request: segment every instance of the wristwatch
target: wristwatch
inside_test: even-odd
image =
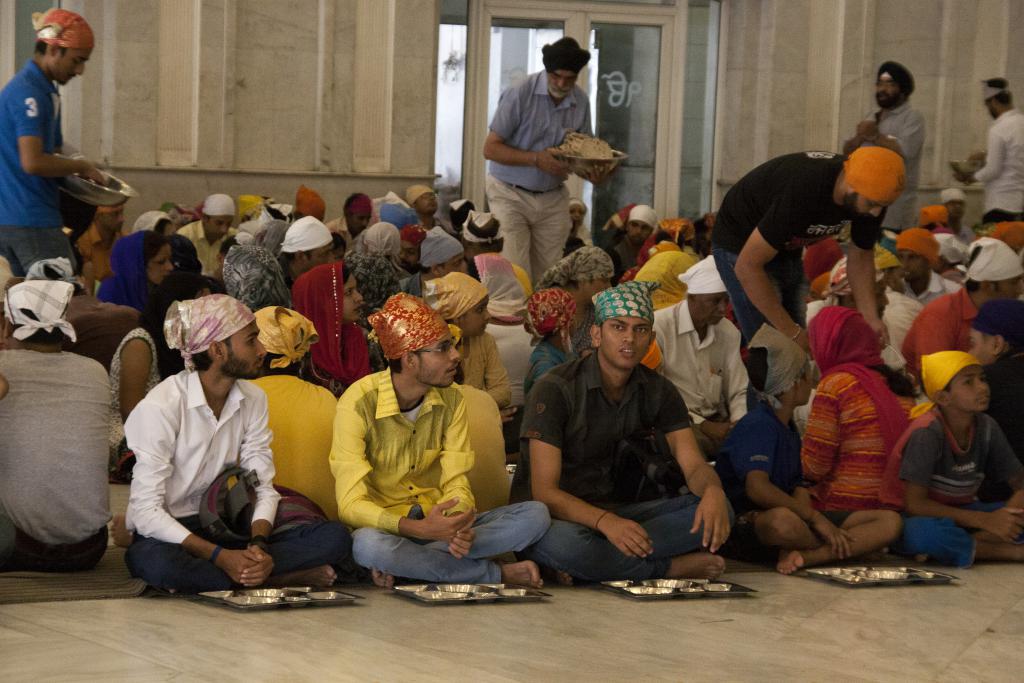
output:
[[[261,534],[250,537],[248,545],[258,547],[264,552],[270,554],[270,545],[267,537]]]

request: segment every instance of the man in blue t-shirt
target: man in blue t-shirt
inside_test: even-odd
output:
[[[722,553],[746,560],[762,560],[767,551],[778,552],[777,570],[787,575],[802,567],[855,557],[884,547],[898,538],[901,528],[900,514],[890,510],[867,510],[851,512],[818,511],[814,506],[809,490],[802,485],[800,436],[791,425],[793,410],[807,402],[813,383],[806,355],[797,344],[771,326],[764,324],[750,342],[749,377],[761,400],[733,428],[718,455],[716,469],[737,516],[736,530]]]
[[[550,149],[561,144],[567,132],[574,131],[591,135],[590,108],[586,93],[575,85],[580,71],[589,61],[591,53],[582,49],[574,39],[566,37],[542,48],[545,71],[529,75],[524,81],[502,93],[483,148],[484,157],[489,160],[486,192],[490,208],[501,224],[505,241],[502,254],[529,273],[533,281],[539,280],[544,272],[560,258],[571,227],[568,211],[569,193],[564,183],[568,173],[567,166],[553,157]]]
[[[74,260],[70,242],[62,231],[62,219],[59,211],[57,178],[77,174],[97,182],[105,182],[103,174],[91,163],[83,159],[67,159],[56,155],[63,151],[59,93],[56,85],[64,85],[83,72],[94,45],[91,28],[80,15],[64,10],[54,9],[34,18],[37,39],[33,56],[0,93],[0,244],[0,254],[10,261],[13,274],[22,277],[35,261],[62,256]]]

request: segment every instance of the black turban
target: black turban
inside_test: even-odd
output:
[[[887,73],[899,86],[901,93],[907,96],[913,93],[915,85],[913,77],[909,71],[900,63],[892,61],[886,61],[878,69],[877,77],[881,77],[883,73]]]
[[[545,45],[542,49],[543,61],[546,72],[553,72],[559,70],[566,70],[577,74],[589,61],[591,53],[582,49],[574,38],[565,37],[553,43]]]

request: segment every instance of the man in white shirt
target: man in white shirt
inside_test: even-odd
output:
[[[259,376],[264,355],[253,313],[236,299],[223,295],[213,295],[173,305],[164,326],[169,347],[179,350],[186,363],[186,370],[163,381],[140,402],[124,425],[128,444],[136,457],[126,522],[135,535],[125,559],[132,574],[159,588],[184,593],[229,589],[238,584],[249,587],[265,584],[327,586],[337,578],[332,566],[351,555],[351,538],[344,526],[335,522],[316,522],[273,533],[279,495],[271,484],[274,476],[266,394],[247,380]],[[236,465],[257,475],[249,541],[213,542],[204,538],[198,513],[206,490],[223,471]]]
[[[994,121],[989,130],[986,153],[977,152],[969,157],[973,161],[983,161],[984,165],[972,174],[953,174],[962,182],[981,182],[985,188],[984,214],[982,219],[983,223],[992,223],[1018,220],[1024,208],[1024,115],[1013,106],[1012,96],[1008,89],[1008,81],[1002,77],[982,81],[984,103]]]
[[[940,247],[934,235],[924,228],[911,228],[900,233],[896,241],[897,254],[904,269],[904,294],[916,300],[924,305],[946,294],[958,291],[961,285],[936,273],[933,269],[939,265]]]
[[[749,377],[740,357],[740,332],[725,316],[730,299],[712,257],[707,257],[678,277],[687,287],[686,299],[678,304],[655,312],[654,328],[664,361],[664,374],[677,388],[684,399],[699,447],[706,459],[713,460],[732,428],[747,412],[746,395]]]

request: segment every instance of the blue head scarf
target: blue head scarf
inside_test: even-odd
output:
[[[379,209],[379,213],[381,221],[390,223],[400,229],[410,224],[414,225],[419,223],[419,219],[416,213],[413,209],[396,204],[382,204]]]
[[[147,231],[141,231],[119,239],[115,242],[111,255],[111,268],[114,275],[103,282],[100,286],[97,298],[106,302],[133,307],[141,312],[145,309],[148,301],[148,284],[143,253],[143,244]]]

